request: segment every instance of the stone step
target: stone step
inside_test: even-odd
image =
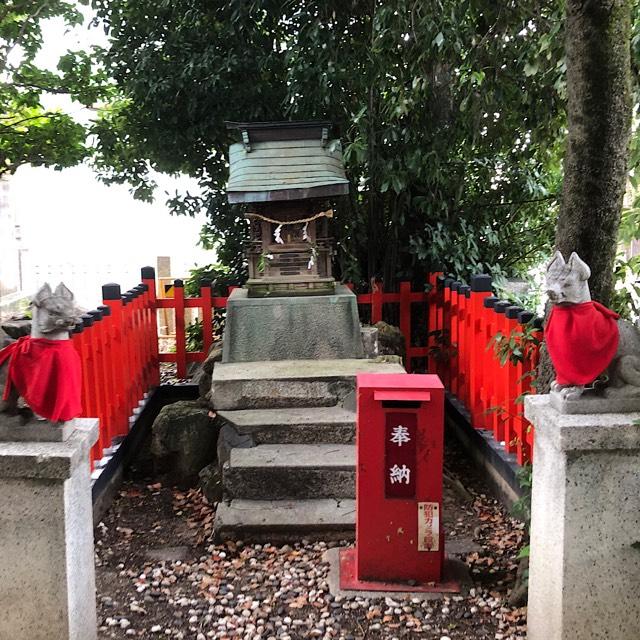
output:
[[[286,444],[282,445],[261,445],[251,448],[231,449],[229,461],[224,465],[223,474],[224,495],[228,499],[273,500],[324,498],[342,499],[355,497],[355,446],[336,444]]]
[[[247,409],[292,408],[297,407],[326,407],[339,405],[344,398],[355,389],[355,377],[359,372],[382,373],[403,373],[404,369],[401,364],[362,359],[341,359],[337,360],[287,360],[263,362],[220,363],[215,366],[212,376],[212,395],[216,411]]]
[[[254,542],[299,542],[302,538],[328,540],[353,540],[355,529],[355,501],[351,499],[340,500],[328,499],[297,500],[293,501],[267,500],[235,500],[229,502],[223,502],[218,505],[214,525],[215,538],[218,543],[230,540],[240,540]]]
[[[340,407],[317,407],[311,408],[262,409],[249,410],[221,411],[217,414],[234,427],[238,434],[251,437],[254,444],[283,444],[328,443],[351,444],[355,443],[355,413]]]

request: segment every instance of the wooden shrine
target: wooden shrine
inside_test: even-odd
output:
[[[227,188],[229,202],[246,204],[245,214],[250,221],[250,238],[247,249],[249,270],[248,293],[251,297],[325,294],[335,292],[335,283],[331,270],[333,247],[328,221],[333,215],[331,199],[348,193],[349,185],[345,175],[339,141],[329,139],[330,122],[304,122],[227,123],[228,128],[241,132],[242,142],[230,145],[230,176]]]

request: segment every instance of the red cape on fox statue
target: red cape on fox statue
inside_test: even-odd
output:
[[[7,400],[14,389],[22,396],[34,413],[53,422],[66,421],[79,416],[82,412],[81,399],[82,376],[80,358],[71,340],[53,340],[45,338],[22,337],[0,351],[0,366],[8,359],[8,376],[2,399]]]
[[[619,328],[617,322],[619,315],[594,300],[578,304],[555,305],[552,309],[545,331],[545,340],[550,357],[556,370],[556,381],[561,385],[579,386],[589,384],[605,371],[615,356],[619,341]]]

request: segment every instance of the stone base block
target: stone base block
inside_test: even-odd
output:
[[[249,298],[247,289],[237,289],[229,296],[223,346],[223,363],[286,360],[364,358],[364,353],[356,297],[346,286],[338,285],[334,295],[287,297]]]
[[[562,415],[552,406],[548,395],[526,397],[524,414],[535,427],[528,617],[528,640],[594,640],[599,639],[634,640],[640,637],[640,530],[640,413],[617,413],[586,415]]]
[[[0,442],[0,601],[3,605],[0,617],[0,638],[16,640],[95,640],[97,636],[92,511],[89,460],[89,450],[97,438],[97,420],[78,420],[74,432],[63,442]]]
[[[640,395],[634,396],[625,395],[615,396],[615,389],[611,389],[609,392],[612,396],[597,395],[588,391],[583,394],[580,398],[573,400],[567,400],[558,392],[552,392],[549,394],[551,406],[559,412],[565,414],[577,415],[580,414],[598,414],[640,412]]]
[[[323,444],[304,444],[300,445],[262,445],[251,448],[237,448],[231,450],[230,457],[224,468],[224,487],[225,497],[229,499],[264,500],[290,500],[310,498],[323,498],[346,499],[355,498],[355,455],[355,445]]]
[[[43,420],[32,418],[25,423],[23,417],[18,415],[12,416],[5,414],[0,414],[0,442],[62,442],[67,440],[76,428],[76,423],[74,420],[58,423],[53,423],[47,420]]]
[[[404,369],[400,364],[361,359],[335,359],[331,360],[281,360],[269,362],[231,363],[221,363],[216,366],[212,375],[212,393],[213,405],[218,412],[223,410],[328,407],[340,404],[354,392],[357,373],[403,373]]]
[[[307,279],[301,278],[294,280],[283,282],[281,278],[265,278],[248,279],[247,284],[247,289],[250,297],[298,296],[326,295],[335,293],[336,284],[334,278],[311,278]]]

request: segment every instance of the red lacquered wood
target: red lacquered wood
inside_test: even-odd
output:
[[[176,332],[176,354],[177,374],[178,378],[185,378],[187,373],[187,359],[186,344],[185,321],[184,288],[181,280],[176,280],[174,283],[175,322]]]
[[[142,275],[142,282],[147,285],[148,289],[146,295],[146,299],[148,312],[146,329],[150,347],[149,350],[149,367],[150,373],[149,382],[149,386],[156,386],[160,384],[158,331],[157,320],[157,315],[158,303],[156,290],[155,271],[148,269]]]
[[[371,303],[371,324],[374,325],[382,320],[383,292],[383,282],[372,282]]]
[[[111,327],[111,352],[109,356],[109,366],[111,370],[114,390],[114,396],[112,401],[115,405],[115,419],[113,436],[124,436],[128,431],[128,418],[126,393],[127,389],[126,378],[129,374],[125,358],[125,348],[123,340],[123,311],[124,307],[122,299],[105,299],[102,303],[110,307],[112,320]]]
[[[400,309],[399,318],[400,330],[404,338],[405,348],[405,369],[411,374],[412,368],[411,331],[411,282],[404,281],[400,283],[399,303]]]
[[[202,313],[203,339],[203,350],[204,354],[208,354],[211,348],[213,341],[213,308],[211,287],[210,285],[201,287]]]

